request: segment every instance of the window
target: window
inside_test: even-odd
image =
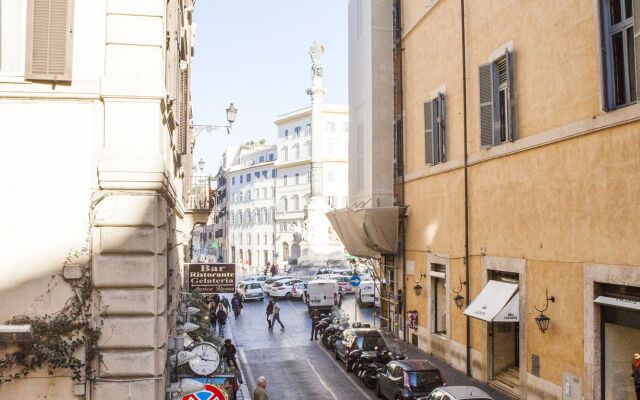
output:
[[[292,208],[294,211],[298,211],[299,209],[299,198],[297,195],[292,198]]]
[[[349,129],[349,124],[348,122],[344,122],[343,125],[343,131],[344,133],[348,133]]]
[[[431,283],[431,303],[432,307],[431,312],[431,332],[437,334],[446,335],[447,331],[446,328],[447,300],[448,298],[446,290],[446,269],[445,265],[437,264],[432,264],[431,267],[430,277]]]
[[[288,161],[288,148],[286,147],[285,146],[282,150],[283,157],[283,161]]]
[[[260,193],[259,189],[255,189],[254,191],[254,195],[255,199],[259,199],[260,197]]]
[[[298,126],[294,128],[294,134],[295,138],[299,138],[301,133],[301,128],[302,127]]]
[[[243,175],[240,175],[240,184],[244,183],[243,182]]]
[[[636,38],[634,43],[634,12],[640,12],[640,5],[633,11],[632,0],[602,0],[603,48],[603,53],[605,93],[605,109],[610,110],[632,104],[638,100],[638,80],[640,76],[640,67],[636,64],[640,55],[640,38]],[[635,26],[636,32],[640,32],[640,26]]]
[[[287,140],[289,138],[289,134],[287,129],[285,129],[284,134],[284,139]]]
[[[271,172],[271,176],[272,178],[276,178],[276,171],[274,168]]]
[[[288,210],[288,202],[286,197],[282,197],[280,201],[280,211],[283,212],[287,212]]]
[[[267,234],[264,234],[264,245],[267,245]]]
[[[246,175],[246,180],[247,182],[251,182],[251,175],[252,174],[248,173]]]
[[[260,155],[259,162],[262,163],[265,161],[265,158],[263,154],[261,157]]]
[[[335,122],[331,121],[327,121],[325,124],[325,128],[327,132],[335,132],[336,126],[335,127]]]
[[[305,130],[305,136],[310,136],[312,132],[311,128],[311,124],[307,124]]]
[[[276,186],[272,187],[272,196],[275,197],[276,193],[276,188],[274,187]]]
[[[261,197],[266,198],[268,197],[268,193],[267,188],[263,188],[263,196]]]
[[[424,132],[425,154],[425,164],[434,165],[446,161],[445,108],[445,95],[440,92],[436,98],[428,102],[424,103]]]
[[[267,178],[268,174],[268,171],[267,170],[263,170],[262,172],[262,176],[263,178]]]
[[[283,177],[283,186],[287,186],[288,182],[288,177],[289,176],[285,175]]]
[[[245,201],[250,201],[251,199],[251,191],[247,191],[245,194]]]
[[[250,245],[251,245],[251,234],[247,234],[247,244]]]
[[[490,63],[479,66],[480,136],[481,147],[489,147],[515,140],[516,135],[515,120],[515,90],[513,78],[514,74],[514,53],[507,50],[504,56]]]
[[[268,157],[269,161],[274,161],[274,155],[272,152]]]
[[[25,38],[27,14],[27,0],[18,0],[6,1],[0,1],[0,76],[6,76],[23,77],[25,70]]]
[[[298,144],[297,144],[293,147],[294,153],[294,159],[299,159],[300,157],[300,148]]]
[[[308,157],[311,157],[312,155],[312,146],[311,141],[307,141],[305,145],[307,149],[307,151],[306,152]]]
[[[232,181],[231,179],[232,182],[232,185],[235,185],[235,177],[232,177]]]
[[[300,177],[298,173],[296,173],[295,176],[295,183],[297,186],[300,182]]]

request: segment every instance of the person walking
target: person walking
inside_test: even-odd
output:
[[[219,335],[220,337],[224,337],[224,329],[226,324],[227,316],[226,310],[222,303],[219,303],[217,308],[216,315],[218,325]]]
[[[276,265],[275,263],[271,266],[270,270],[272,277],[276,275]]]
[[[267,383],[267,379],[263,376],[260,376],[257,380],[257,385],[253,393],[253,400],[269,400],[269,398],[266,392]]]
[[[311,331],[311,335],[310,340],[318,339],[318,333],[319,330],[317,325],[321,318],[321,314],[319,310],[314,308],[311,312],[310,315],[312,324]]]
[[[231,310],[231,305],[229,301],[226,296],[222,296],[222,300],[221,301],[227,312],[227,314],[230,314]]]
[[[636,352],[633,356],[632,363],[632,376],[635,388],[636,396],[636,400],[640,400],[640,354]]]
[[[273,314],[272,323],[271,321],[272,327],[271,326],[272,331],[274,326],[277,321],[280,324],[282,332],[286,329],[280,319],[280,306],[276,300],[274,298],[273,303]]]
[[[217,325],[217,315],[216,317],[217,308],[216,304],[212,301],[213,302],[210,302],[208,306],[209,310],[209,318],[212,334],[215,334]]]
[[[268,322],[268,330],[271,331],[273,327],[272,325],[272,321],[274,309],[274,303],[272,299],[270,299],[266,309],[267,320]]]
[[[222,347],[223,359],[227,364],[228,367],[239,368],[236,360],[236,355],[237,351],[236,348],[232,343],[231,339],[225,339],[224,344]]]
[[[240,315],[240,301],[238,297],[234,295],[234,296],[231,301],[231,306],[233,310],[235,319],[237,320]]]

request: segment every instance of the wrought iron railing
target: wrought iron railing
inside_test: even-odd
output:
[[[211,186],[211,182],[212,178],[208,176],[191,176],[191,184],[187,199],[187,209],[198,210],[210,210],[213,206],[213,198]]]

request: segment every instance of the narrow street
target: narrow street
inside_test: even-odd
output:
[[[375,394],[366,388],[351,374],[346,373],[342,364],[338,363],[322,346],[319,341],[310,341],[310,322],[305,303],[295,300],[281,300],[281,318],[285,326],[285,331],[281,331],[278,325],[272,332],[268,332],[265,311],[268,298],[261,302],[246,302],[241,316],[237,321],[231,320],[231,326],[239,352],[245,376],[251,389],[255,387],[255,380],[262,375],[268,379],[267,390],[271,398],[284,400],[289,399],[345,400],[352,399],[375,399]],[[374,312],[370,309],[358,309],[358,320],[362,322],[372,322]],[[347,295],[342,307],[353,319],[354,305],[354,295]]]

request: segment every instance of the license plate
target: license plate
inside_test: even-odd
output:
[[[321,300],[311,300],[311,303],[320,303]]]

